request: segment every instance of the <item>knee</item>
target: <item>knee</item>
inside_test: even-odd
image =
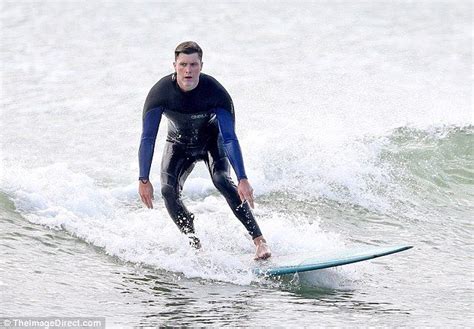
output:
[[[164,200],[166,201],[170,200],[174,200],[178,198],[178,194],[176,188],[175,188],[172,186],[167,184],[163,184],[161,187],[161,194]]]
[[[233,187],[233,184],[229,176],[224,172],[217,172],[213,174],[212,178],[214,186],[220,191],[227,190]]]

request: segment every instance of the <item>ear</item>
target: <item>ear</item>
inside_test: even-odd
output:
[[[202,71],[203,65],[205,63],[201,62],[201,66],[200,71]]]
[[[173,66],[175,70],[176,73],[176,62],[173,62]]]

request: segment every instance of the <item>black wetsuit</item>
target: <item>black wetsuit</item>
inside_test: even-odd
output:
[[[197,87],[187,92],[182,91],[176,82],[174,74],[166,76],[156,83],[149,93],[144,106],[143,117],[143,130],[139,152],[140,178],[148,180],[153,154],[154,146],[162,114],[168,118],[168,134],[161,165],[161,191],[167,209],[172,219],[183,233],[194,233],[194,215],[188,211],[181,199],[181,193],[185,181],[197,161],[203,160],[208,168],[215,186],[226,199],[233,212],[246,228],[251,236],[255,238],[262,235],[247,202],[242,204],[235,185],[230,178],[229,159],[239,179],[246,178],[240,147],[234,129],[234,112],[232,100],[226,90],[213,77],[201,73]]]

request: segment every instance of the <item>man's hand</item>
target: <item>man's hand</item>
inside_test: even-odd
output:
[[[145,184],[141,181],[139,181],[139,194],[143,203],[150,209],[153,209],[153,205],[152,200],[154,200],[153,192],[154,192],[153,186],[149,180]]]
[[[241,179],[239,182],[238,187],[238,191],[240,198],[243,201],[241,202],[248,201],[251,208],[254,208],[254,204],[253,189],[247,179]]]

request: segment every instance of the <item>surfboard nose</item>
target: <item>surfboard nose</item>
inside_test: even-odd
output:
[[[379,247],[356,247],[342,250],[324,255],[315,254],[315,257],[298,259],[296,254],[294,259],[287,259],[283,262],[278,263],[278,257],[275,257],[271,262],[276,265],[262,264],[253,269],[253,273],[258,276],[275,276],[291,274],[302,272],[319,270],[339,266],[345,265],[368,260],[397,253],[411,249],[413,245],[401,245],[403,246]]]

